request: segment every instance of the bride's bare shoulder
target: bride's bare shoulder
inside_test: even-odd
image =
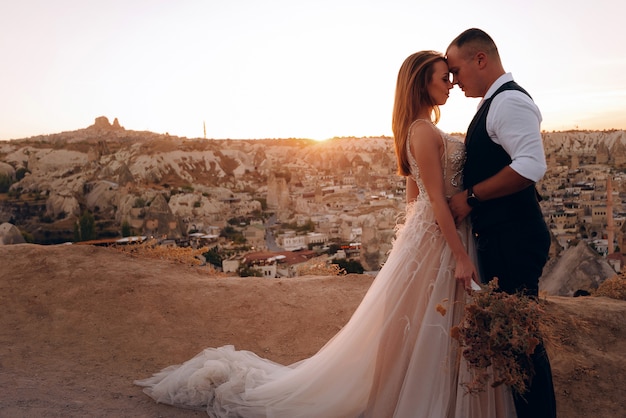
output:
[[[425,146],[428,147],[441,145],[442,141],[442,137],[441,133],[433,123],[424,119],[418,119],[411,124],[409,128],[409,138],[413,149],[414,148],[421,148]]]

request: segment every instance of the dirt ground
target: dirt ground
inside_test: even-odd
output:
[[[206,416],[202,413],[156,404],[132,384],[133,380],[146,377],[166,366],[187,360],[205,347],[232,344],[282,363],[290,363],[312,355],[345,324],[369,287],[372,277],[359,275],[281,279],[212,277],[206,268],[187,266],[169,261],[133,257],[113,249],[88,246],[43,246],[25,244],[0,247],[0,402],[0,417],[181,417]],[[626,404],[626,302],[596,297],[576,298],[548,297],[547,302],[548,349],[552,362],[560,418],[593,417],[623,417]]]

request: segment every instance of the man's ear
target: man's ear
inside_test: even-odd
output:
[[[485,67],[487,63],[487,55],[483,52],[478,52],[475,57],[475,59],[480,69],[486,68]]]

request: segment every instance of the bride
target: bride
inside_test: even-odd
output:
[[[449,335],[450,329],[460,322],[467,293],[477,276],[471,244],[468,224],[456,227],[446,200],[462,188],[462,169],[465,158],[464,144],[434,127],[439,118],[439,106],[445,104],[452,86],[446,62],[440,52],[422,51],[408,56],[398,73],[392,123],[399,174],[406,177],[406,214],[404,224],[399,226],[392,251],[361,303],[345,326],[313,356],[287,366],[278,364],[247,351],[235,350],[233,346],[206,349],[182,365],[171,366],[149,378],[134,382],[156,401],[181,407],[205,410],[210,417],[343,418],[371,417],[426,418],[488,418],[515,417],[510,391],[501,386],[475,395],[466,394],[462,386],[470,377],[457,344]]]

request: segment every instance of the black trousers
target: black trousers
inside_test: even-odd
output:
[[[544,266],[547,261],[550,244],[550,234],[543,220],[537,219],[501,224],[487,230],[475,233],[480,274],[483,281],[487,282],[496,276],[502,290],[508,293],[522,291],[529,295],[538,296],[538,283]],[[550,364],[543,344],[539,344],[532,356],[535,374],[526,393],[520,394],[513,391],[514,400],[518,418],[556,418],[556,404]]]

